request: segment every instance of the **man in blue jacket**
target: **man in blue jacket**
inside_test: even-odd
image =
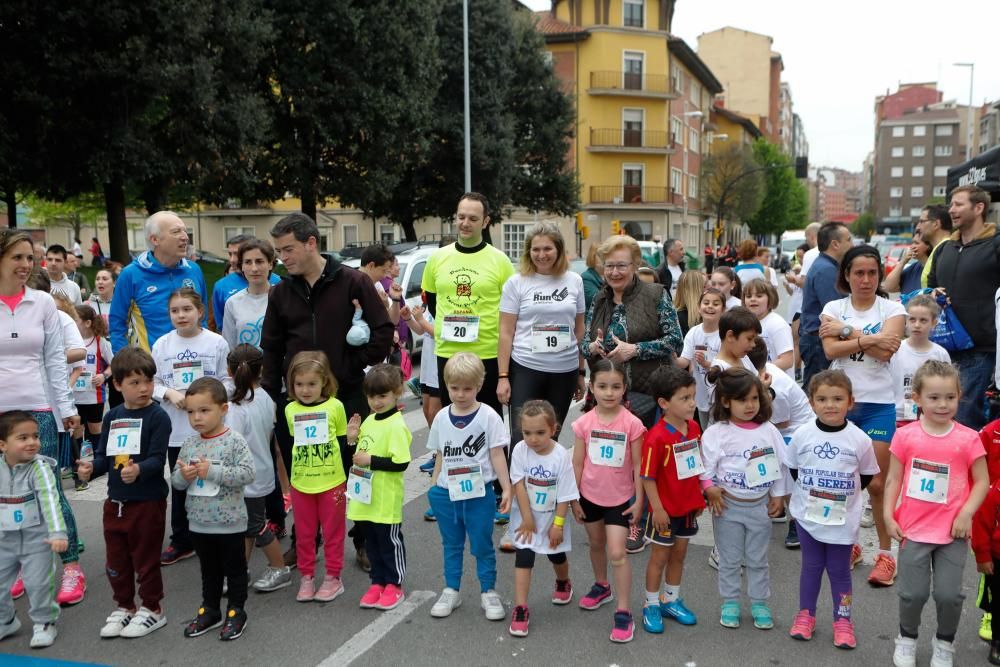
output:
[[[199,293],[207,308],[208,302],[205,280],[200,268],[195,262],[187,260],[188,237],[185,224],[176,213],[160,210],[147,218],[144,227],[149,249],[123,269],[117,282],[109,316],[109,323],[112,348],[115,353],[126,346],[134,344],[149,352],[158,339],[173,329],[168,312],[169,295],[180,287],[190,287]]]
[[[803,290],[803,297],[799,345],[803,362],[802,387],[808,388],[811,377],[829,367],[830,361],[826,358],[818,332],[821,323],[820,316],[826,303],[844,297],[836,288],[838,268],[841,259],[852,246],[851,234],[844,224],[829,222],[821,226],[817,235],[819,254],[809,270]]]

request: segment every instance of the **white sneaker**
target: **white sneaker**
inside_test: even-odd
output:
[[[488,620],[504,620],[506,617],[506,613],[499,595],[495,590],[493,589],[481,594],[481,608],[485,611],[485,615]]]
[[[873,513],[871,507],[866,507],[863,509],[862,516],[860,522],[860,526],[866,528],[870,528],[874,526],[874,518]]]
[[[132,618],[132,614],[128,611],[122,608],[118,608],[108,616],[100,632],[100,638],[115,638],[120,636],[124,628],[128,625]]]
[[[15,614],[9,623],[0,624],[0,640],[17,632],[20,628],[21,624]]]
[[[719,553],[717,547],[713,547],[708,558],[708,563],[711,568],[718,570],[719,568]]]
[[[955,650],[953,642],[948,642],[935,638],[932,639],[932,647],[933,653],[930,663],[931,667],[951,667],[954,663],[954,658]]]
[[[462,602],[460,592],[447,586],[442,592],[438,600],[432,607],[430,613],[432,617],[439,618],[444,618],[449,616],[454,610],[460,606]]]
[[[33,635],[30,642],[30,648],[42,648],[51,646],[55,641],[57,634],[57,630],[54,623],[47,623],[43,624],[34,624],[33,629]]]
[[[127,627],[122,630],[120,636],[126,638],[137,638],[145,636],[167,624],[165,616],[162,612],[158,614],[144,607],[140,607],[139,611],[132,618]]]
[[[896,667],[915,667],[916,663],[916,658],[917,640],[910,638],[905,638],[899,635],[895,639],[895,649],[893,655],[893,665]]]

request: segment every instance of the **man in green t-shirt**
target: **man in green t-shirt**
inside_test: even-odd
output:
[[[429,258],[423,274],[421,286],[426,296],[428,308],[435,320],[435,346],[439,379],[444,377],[444,365],[453,354],[462,351],[473,353],[482,360],[486,370],[485,380],[476,399],[494,408],[498,414],[502,414],[496,391],[499,377],[497,354],[499,335],[499,308],[503,285],[514,273],[514,268],[508,256],[485,241],[482,233],[490,224],[488,200],[480,193],[470,192],[463,195],[458,204],[455,220],[457,241],[439,249]],[[445,382],[441,382],[441,399],[444,407],[451,403]]]

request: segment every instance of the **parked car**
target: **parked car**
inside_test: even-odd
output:
[[[886,274],[891,272],[905,255],[911,244],[895,244],[887,248],[883,256],[884,269]]]

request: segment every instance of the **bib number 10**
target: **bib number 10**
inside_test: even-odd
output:
[[[460,481],[460,490],[464,493],[471,493],[473,489],[473,484],[472,480],[468,479],[464,479]]]

